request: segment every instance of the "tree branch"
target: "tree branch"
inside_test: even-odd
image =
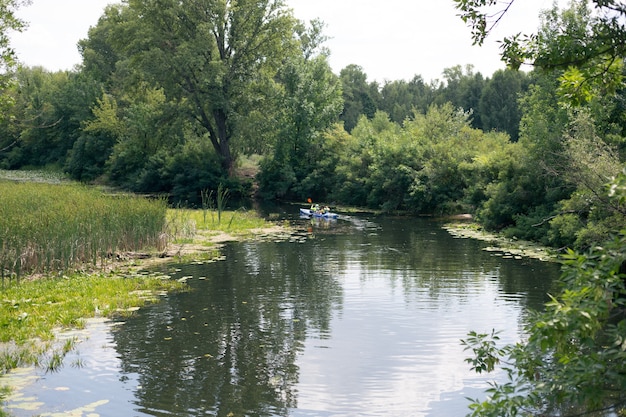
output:
[[[575,214],[579,212],[580,211],[574,210],[565,210],[567,211],[562,211],[552,216],[545,218],[540,222],[532,225],[532,227],[539,227],[553,219],[561,215],[566,214]]]

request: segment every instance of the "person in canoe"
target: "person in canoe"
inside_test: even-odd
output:
[[[311,213],[316,213],[320,212],[320,208],[319,204],[315,203],[316,204],[312,204],[312,202],[311,198],[308,198],[307,201],[310,205],[311,203],[310,211],[311,209]]]

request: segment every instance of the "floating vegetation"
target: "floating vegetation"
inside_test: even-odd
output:
[[[63,357],[72,350],[76,342],[73,338],[56,340],[59,329],[84,328],[84,318],[99,316],[106,317],[131,315],[140,307],[148,303],[158,302],[160,296],[168,292],[185,290],[186,286],[178,281],[161,279],[160,274],[130,278],[117,275],[97,275],[51,278],[46,278],[14,284],[7,287],[0,297],[0,376],[14,368],[35,365],[54,372],[61,364]]]
[[[477,225],[472,223],[455,223],[445,225],[443,228],[449,232],[453,237],[460,238],[470,238],[488,242],[492,245],[483,248],[483,250],[491,253],[495,256],[500,256],[504,259],[516,259],[531,258],[546,261],[557,261],[557,256],[547,248],[530,242],[506,238],[486,232]]]

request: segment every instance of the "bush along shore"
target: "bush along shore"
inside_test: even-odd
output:
[[[186,290],[186,285],[162,274],[139,272],[151,263],[176,256],[178,261],[215,259],[219,256],[219,243],[243,238],[289,236],[284,227],[270,224],[253,212],[216,210],[207,206],[203,210],[169,209],[164,200],[151,200],[130,195],[108,194],[93,188],[71,183],[19,183],[0,180],[0,194],[3,200],[0,209],[0,267],[2,279],[0,290],[0,376],[17,367],[38,366],[51,371],[60,366],[66,353],[72,350],[77,342],[74,338],[60,341],[56,336],[60,330],[84,327],[86,318],[126,316],[147,303],[157,302],[169,293]]]

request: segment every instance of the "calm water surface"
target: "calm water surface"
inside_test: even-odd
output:
[[[310,229],[306,241],[232,243],[223,251],[227,260],[208,264],[177,265],[172,278],[187,277],[191,292],[168,296],[162,303],[142,309],[123,323],[97,323],[90,328],[90,338],[79,345],[77,352],[68,356],[62,371],[48,375],[27,370],[18,375],[25,385],[8,404],[15,417],[30,416],[317,416],[462,416],[467,413],[468,397],[482,397],[487,381],[500,375],[481,376],[471,372],[464,360],[467,356],[459,342],[471,330],[486,332],[499,328],[503,342],[517,341],[529,308],[540,309],[558,273],[558,265],[526,259],[505,259],[483,250],[483,242],[453,238],[432,221],[411,219],[347,217],[332,223],[301,223]]]

